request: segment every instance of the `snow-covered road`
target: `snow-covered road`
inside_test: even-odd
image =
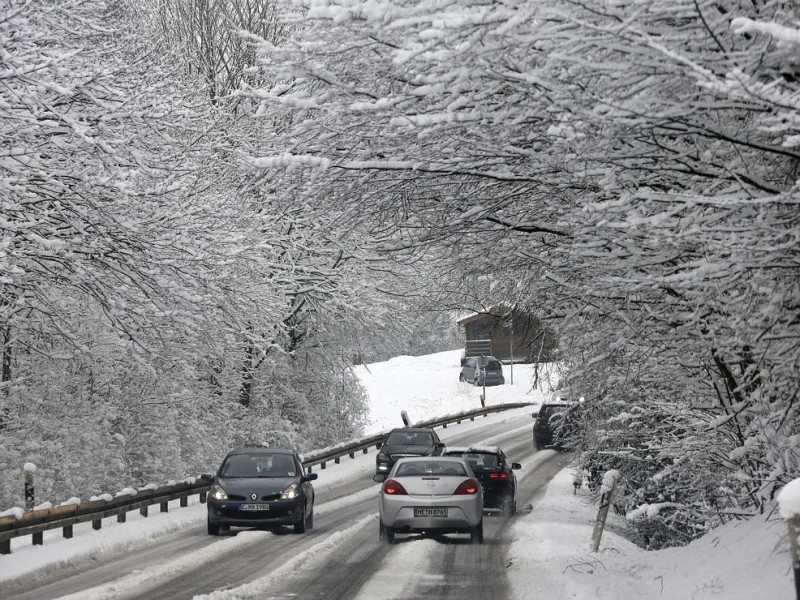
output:
[[[94,553],[85,560],[38,570],[33,580],[5,582],[4,599],[65,598],[87,600],[106,598],[297,598],[391,598],[446,597],[441,590],[461,590],[459,598],[485,598],[490,589],[505,597],[504,555],[510,542],[509,520],[496,515],[486,518],[486,544],[471,547],[466,536],[450,535],[424,541],[413,535],[390,547],[380,544],[377,537],[377,485],[370,479],[374,469],[374,451],[325,470],[318,479],[315,530],[305,535],[243,530],[234,535],[214,538],[205,535],[205,508],[202,504],[174,511],[191,514],[193,521],[172,534],[135,540]],[[525,506],[554,473],[561,469],[567,457],[549,451],[534,455],[530,435],[530,409],[518,409],[439,430],[447,444],[481,443],[502,445],[512,459],[526,465],[520,473],[520,506]],[[134,520],[117,528],[136,527]]]

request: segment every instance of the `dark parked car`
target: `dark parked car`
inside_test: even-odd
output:
[[[511,516],[516,512],[517,504],[517,480],[513,471],[522,468],[519,463],[509,463],[504,453],[499,447],[491,446],[456,447],[452,446],[445,449],[443,456],[458,456],[464,459],[472,469],[476,477],[481,484],[483,492],[485,509],[499,509],[507,516]]]
[[[428,428],[415,428],[408,427],[393,429],[382,443],[376,458],[376,475],[387,475],[398,458],[412,456],[427,456],[440,455],[445,445],[440,439],[434,429]]]
[[[499,360],[491,356],[486,357],[470,357],[466,358],[459,374],[459,381],[464,381],[472,383],[477,386],[483,386],[485,381],[485,386],[498,385],[503,385],[505,382],[503,373],[502,364]],[[480,366],[482,358],[484,359],[484,366]]]
[[[550,446],[562,449],[570,447],[574,441],[573,437],[577,430],[580,414],[580,402],[544,402],[535,416],[533,428],[533,441],[535,449],[540,450]]]
[[[285,448],[254,447],[232,450],[225,458],[215,476],[206,474],[201,477],[214,483],[207,499],[209,535],[219,535],[221,527],[244,527],[271,528],[292,524],[296,533],[303,533],[313,526],[314,490],[311,481],[317,479],[317,473],[305,474],[299,457],[295,451]]]

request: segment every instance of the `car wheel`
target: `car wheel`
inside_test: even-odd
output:
[[[508,495],[503,498],[501,505],[501,509],[505,517],[511,517],[515,512],[515,501],[512,495]]]
[[[209,518],[207,521],[207,531],[208,535],[217,536],[220,534],[220,525],[212,523]]]
[[[394,532],[391,527],[387,527],[381,522],[379,525],[379,540],[384,542],[390,545],[394,540]]]
[[[483,544],[483,525],[482,521],[476,526],[470,528],[470,540],[472,544]]]
[[[308,523],[308,519],[306,515],[306,507],[304,504],[303,508],[300,521],[294,524],[294,532],[297,534],[302,534],[306,532]]]

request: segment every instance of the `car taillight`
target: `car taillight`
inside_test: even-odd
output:
[[[489,475],[490,479],[508,480],[508,474],[504,472],[503,472],[498,473],[496,472]]]
[[[383,493],[391,495],[407,495],[407,492],[403,486],[398,482],[390,479],[385,481],[383,487]]]
[[[537,429],[539,428],[541,423],[540,424],[540,419],[537,418],[534,423],[533,427],[535,428],[533,429]]]
[[[456,495],[469,495],[476,494],[480,490],[480,486],[478,482],[470,479],[462,482],[456,489],[454,493]]]

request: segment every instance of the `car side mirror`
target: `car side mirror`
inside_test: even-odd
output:
[[[446,447],[446,444],[443,442],[436,442],[435,447],[438,448],[442,449]]]
[[[387,474],[383,473],[375,473],[372,479],[375,482],[381,483],[385,481],[387,477]]]
[[[522,465],[519,463],[513,462],[511,466],[512,468],[512,470],[518,470],[522,468]]]
[[[200,475],[200,479],[203,481],[209,482],[213,482],[214,480],[214,475],[209,473],[204,473]]]
[[[318,473],[312,472],[310,473],[304,474],[302,478],[304,482],[305,481],[310,481],[317,480],[318,478]]]

